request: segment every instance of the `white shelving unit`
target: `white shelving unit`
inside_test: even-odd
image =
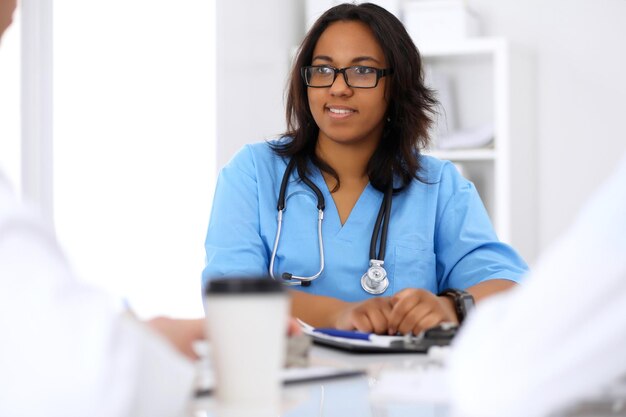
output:
[[[531,153],[531,121],[528,103],[528,94],[516,94],[530,91],[524,65],[517,66],[512,63],[511,45],[503,38],[469,38],[461,41],[423,45],[420,50],[427,76],[427,83],[438,77],[445,80],[447,101],[442,100],[443,109],[438,118],[439,127],[433,130],[435,136],[443,131],[453,132],[466,131],[482,126],[491,126],[494,140],[482,147],[473,148],[438,149],[436,137],[433,148],[425,152],[438,158],[452,161],[459,166],[466,177],[474,182],[488,211],[500,239],[514,245],[527,257],[533,257],[534,233],[527,225],[534,225],[533,205],[531,201],[533,175],[525,175],[517,166],[529,168],[527,159]],[[522,75],[515,87],[512,81],[518,77],[517,73]]]

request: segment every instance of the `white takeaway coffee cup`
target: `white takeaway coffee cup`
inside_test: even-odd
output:
[[[218,402],[221,406],[251,407],[258,409],[273,409],[279,407],[281,399],[281,372],[285,362],[289,304],[288,295],[282,284],[269,278],[237,278],[233,277],[210,280],[205,289],[205,297],[206,325],[211,347],[212,363],[216,380],[215,394]]]

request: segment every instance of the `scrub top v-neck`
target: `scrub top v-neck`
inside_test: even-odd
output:
[[[338,237],[342,235],[350,235],[350,230],[355,228],[354,224],[361,224],[369,217],[372,204],[379,208],[383,198],[383,194],[376,190],[369,182],[365,187],[357,200],[344,224],[341,224],[340,215],[333,197],[318,167],[312,167],[310,177],[313,183],[322,191],[326,204],[326,208],[324,211],[324,222],[329,223],[328,228],[330,234]]]
[[[421,160],[423,168],[420,176],[424,181],[415,180],[402,192],[393,196],[385,259],[390,286],[382,295],[391,295],[405,288],[423,288],[435,293],[449,287],[464,289],[483,281],[497,278],[518,281],[527,270],[526,264],[512,248],[498,240],[484,207],[472,183],[462,177],[451,163],[422,155]],[[268,143],[246,145],[221,171],[218,179],[205,243],[206,265],[202,275],[203,285],[210,279],[228,276],[267,276],[277,225],[277,200],[281,180],[288,162],[275,154]],[[311,165],[309,178],[322,192],[326,201],[322,231],[324,242],[325,269],[310,287],[292,287],[309,293],[334,297],[347,301],[359,301],[373,296],[363,290],[359,280],[368,267],[371,235],[384,194],[367,184],[343,226],[333,199],[318,168]],[[307,277],[318,272],[320,261],[317,234],[317,199],[308,186],[298,180],[297,172],[293,172],[289,183],[280,242],[274,265],[276,277],[284,271]]]

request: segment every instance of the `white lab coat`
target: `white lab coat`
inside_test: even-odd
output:
[[[9,189],[5,179],[0,170],[0,416],[94,417],[143,416],[176,416],[184,413],[189,403],[194,375],[193,365],[176,352],[156,334],[124,313],[116,300],[102,292],[76,280],[52,233],[43,226],[34,213],[16,202]]]
[[[582,211],[573,226],[540,260],[526,281],[510,293],[485,301],[468,320],[453,349],[450,365],[452,397],[457,414],[471,416],[519,416],[530,417],[544,415],[597,392],[602,387],[626,373],[626,158],[614,174],[595,194]]]

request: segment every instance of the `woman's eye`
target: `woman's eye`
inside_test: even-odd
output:
[[[321,75],[327,75],[332,73],[333,72],[332,68],[328,67],[317,67],[316,70],[317,73]]]
[[[355,73],[359,74],[360,75],[365,75],[374,73],[375,69],[370,67],[355,67]]]

